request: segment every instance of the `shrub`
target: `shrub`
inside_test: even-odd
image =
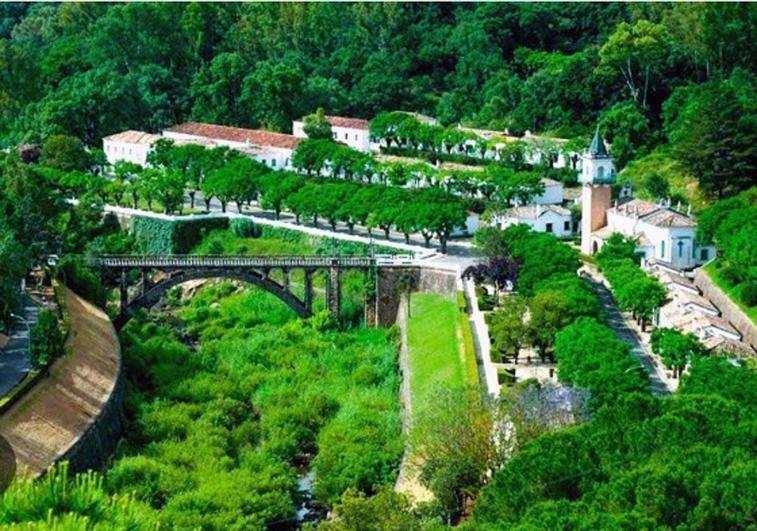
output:
[[[720,275],[722,279],[726,282],[731,285],[735,285],[739,283],[741,279],[739,273],[736,268],[729,265],[724,265],[720,271]]]
[[[235,218],[230,221],[230,229],[235,236],[243,238],[256,238],[261,237],[262,231],[258,225],[248,218]]]
[[[208,247],[209,254],[214,255],[219,255],[224,254],[224,248],[222,242],[217,239],[212,239],[209,244]]]
[[[741,292],[741,298],[744,303],[748,306],[753,306],[757,305],[757,281],[747,281],[742,285]]]
[[[65,353],[65,338],[56,316],[52,311],[46,309],[40,312],[37,322],[31,331],[31,355],[32,365],[36,368],[40,368],[48,366]]]

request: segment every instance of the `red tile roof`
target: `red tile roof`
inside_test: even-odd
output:
[[[364,119],[335,116],[326,116],[326,118],[332,126],[364,130],[369,130],[369,121]]]
[[[244,143],[245,142],[259,146],[268,146],[281,148],[294,149],[301,139],[288,134],[267,131],[233,127],[195,122],[187,122],[167,129],[164,131],[190,135],[213,139]]]

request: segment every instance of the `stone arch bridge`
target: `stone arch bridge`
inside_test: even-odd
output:
[[[91,266],[112,273],[119,279],[120,295],[120,314],[113,322],[119,330],[137,310],[154,306],[162,299],[170,288],[194,279],[225,278],[246,282],[270,292],[290,307],[301,317],[312,316],[313,294],[313,276],[318,270],[326,271],[326,297],[328,309],[332,315],[339,317],[341,302],[341,275],[346,270],[361,270],[373,276],[375,289],[366,294],[366,323],[373,326],[394,323],[400,290],[417,285],[419,269],[411,257],[355,256],[211,256],[189,255],[103,255],[88,260]],[[290,287],[290,275],[293,270],[304,271],[304,297],[298,297]],[[139,280],[130,292],[129,280],[131,271],[140,271]],[[282,282],[275,280],[270,276],[272,271],[281,271]],[[158,281],[153,279],[160,273]]]

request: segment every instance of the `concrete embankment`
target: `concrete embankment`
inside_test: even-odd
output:
[[[0,418],[0,436],[11,446],[16,462],[16,475],[36,477],[41,475],[58,461],[68,460],[72,472],[101,467],[112,453],[123,430],[122,406],[124,391],[119,340],[111,321],[103,311],[79,297],[69,290],[65,290],[65,299],[70,321],[70,334],[67,342],[68,354],[55,362],[50,368],[49,374],[33,387]]]
[[[703,268],[699,268],[696,272],[694,279],[695,284],[708,299],[718,308],[725,319],[732,323],[742,336],[744,342],[750,345],[752,348],[757,349],[757,327],[745,313],[739,308],[737,304],[733,301],[715,284],[707,273]]]

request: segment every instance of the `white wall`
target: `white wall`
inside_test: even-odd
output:
[[[480,224],[480,216],[474,213],[470,213],[467,217],[464,226],[456,228],[451,234],[451,236],[456,237],[471,235],[475,233],[478,229]]]
[[[343,143],[356,150],[365,152],[372,151],[372,146],[368,130],[333,126],[332,124],[332,132],[334,140]],[[300,138],[307,138],[307,134],[304,131],[304,121],[293,121],[293,136]]]
[[[108,163],[113,164],[119,161],[126,161],[131,162],[145,166],[147,157],[152,147],[148,144],[118,142],[106,139],[103,139],[103,147]]]
[[[537,204],[551,204],[560,205],[563,201],[563,185],[560,184],[545,186],[543,193],[533,198],[533,202]]]
[[[551,223],[551,233],[560,238],[572,236],[574,234],[572,228],[572,220],[571,216],[563,216],[554,212],[548,211],[535,219],[510,217],[494,215],[492,218],[492,223],[504,229],[511,225],[522,224],[529,225],[533,230],[541,232],[547,232],[547,225]]]

